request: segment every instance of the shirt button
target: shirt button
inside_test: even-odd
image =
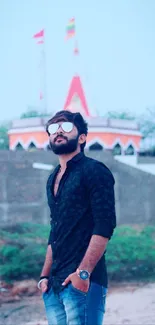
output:
[[[55,244],[56,244],[56,241],[52,242]]]

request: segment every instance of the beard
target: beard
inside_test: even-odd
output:
[[[68,140],[68,138],[64,136],[61,137],[66,140],[66,143],[62,143],[62,144],[55,143],[56,139],[55,137],[54,142],[51,142],[50,140],[50,147],[53,152],[58,155],[69,154],[73,152],[77,149],[78,145],[78,141],[79,135],[73,138]]]

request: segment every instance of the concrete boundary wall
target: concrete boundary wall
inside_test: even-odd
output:
[[[34,169],[32,166],[34,162],[46,164],[51,164],[55,166],[58,162],[57,157],[48,151],[26,152],[22,152],[0,151],[0,224],[3,225],[14,224],[18,222],[31,222],[43,224],[48,224],[50,221],[50,213],[47,205],[46,190],[46,182],[51,170]],[[115,179],[115,193],[117,218],[118,224],[155,224],[155,176],[148,174],[116,161],[110,153],[101,151],[95,152],[90,152],[90,151],[85,154],[103,162],[111,169]]]

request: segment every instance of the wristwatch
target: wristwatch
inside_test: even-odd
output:
[[[77,269],[77,275],[83,280],[88,280],[90,278],[90,274],[87,270],[83,270]]]

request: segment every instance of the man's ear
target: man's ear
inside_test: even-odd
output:
[[[81,134],[79,137],[78,143],[80,144],[84,144],[82,143],[86,142],[86,135],[85,134]]]

